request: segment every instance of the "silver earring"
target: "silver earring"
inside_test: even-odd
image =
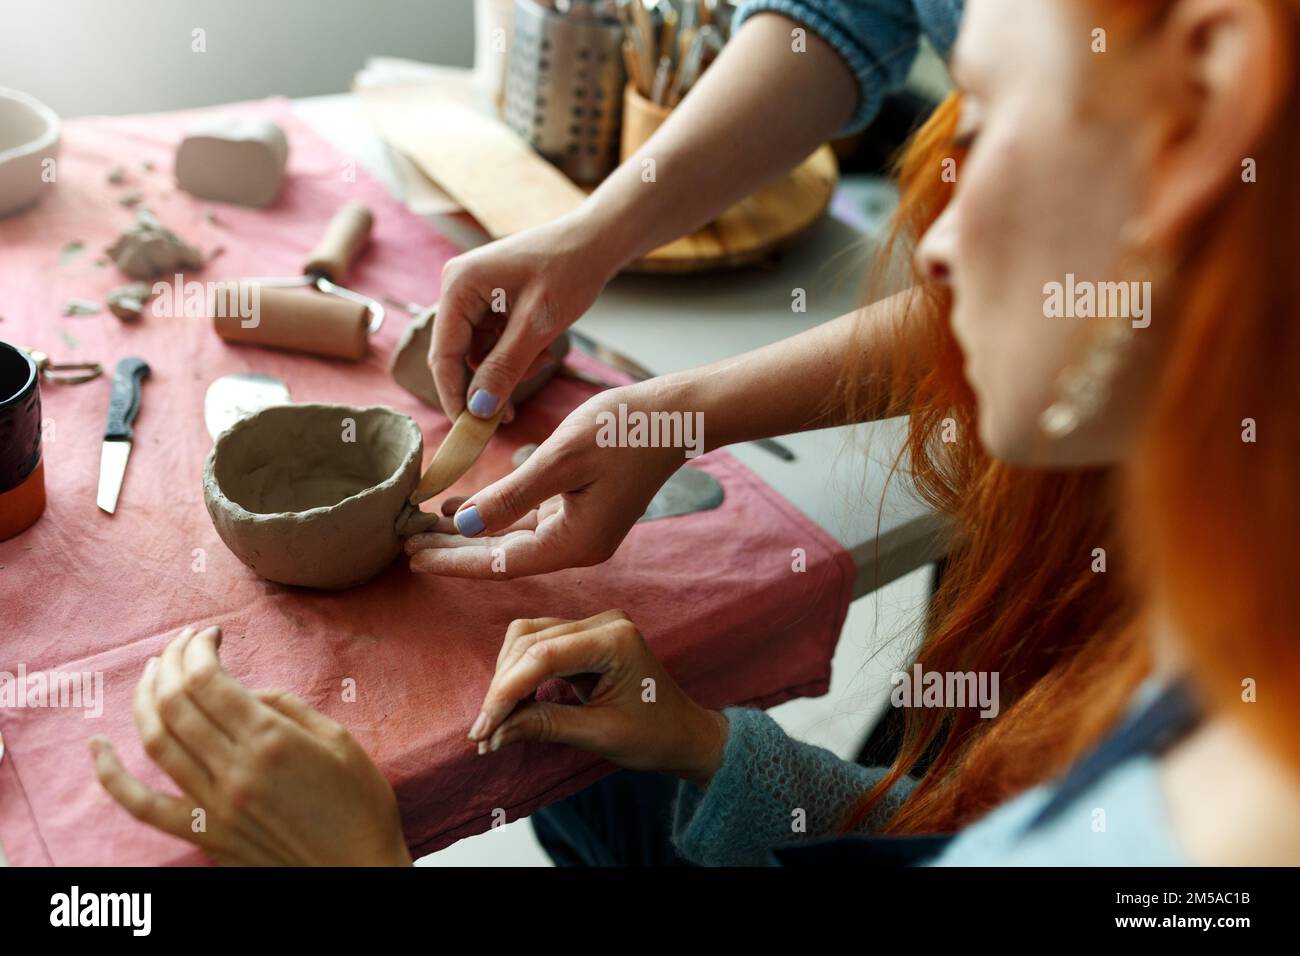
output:
[[[1064,370],[1058,382],[1056,399],[1040,416],[1038,424],[1049,438],[1060,439],[1074,432],[1080,425],[1094,417],[1104,406],[1109,397],[1115,376],[1124,363],[1132,340],[1133,332],[1131,324],[1127,319],[1110,319],[1089,345],[1078,363]]]

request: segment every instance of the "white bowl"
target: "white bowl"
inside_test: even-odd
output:
[[[16,90],[0,87],[0,217],[11,215],[35,203],[53,182],[45,173],[45,161],[56,159],[60,141],[60,121],[54,112],[31,96]]]

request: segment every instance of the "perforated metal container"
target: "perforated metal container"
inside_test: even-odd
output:
[[[584,18],[556,13],[531,0],[516,0],[514,25],[503,110],[506,123],[540,153],[578,183],[594,183],[604,178],[618,163],[622,92],[627,77],[621,54],[622,26],[617,21],[596,16]]]

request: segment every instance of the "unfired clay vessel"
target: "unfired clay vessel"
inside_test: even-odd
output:
[[[60,124],[57,116],[48,108],[32,97],[19,91],[0,87],[0,217],[8,216],[35,204],[54,180],[45,175],[48,163],[58,158],[60,141]]]
[[[412,511],[406,501],[419,480],[423,435],[412,419],[389,408],[320,404],[299,404],[268,407],[236,423],[219,436],[204,466],[204,498],[221,540],[246,564],[263,577],[279,583],[334,590],[360,585],[387,567],[402,550],[402,533],[424,530],[437,516]],[[355,422],[354,441],[344,441],[349,420]]]

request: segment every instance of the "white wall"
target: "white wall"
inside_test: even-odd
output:
[[[296,96],[345,91],[367,55],[384,54],[460,66],[473,65],[472,0],[0,0],[0,84],[30,92],[63,116],[132,113],[206,105],[278,94]],[[206,30],[206,53],[192,52],[192,30]]]

